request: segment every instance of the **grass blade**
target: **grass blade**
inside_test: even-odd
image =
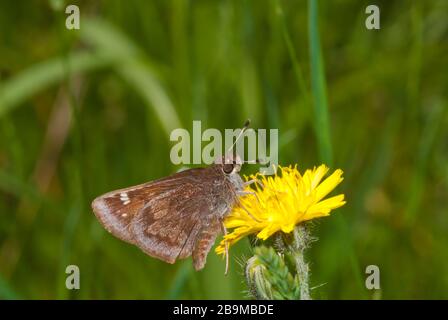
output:
[[[308,0],[308,12],[310,56],[311,71],[312,93],[314,105],[315,128],[318,144],[319,153],[322,161],[330,166],[333,164],[333,154],[330,136],[330,128],[328,110],[328,104],[324,68],[324,64],[322,56],[318,25],[318,0]],[[336,215],[336,220],[343,242],[348,254],[349,262],[352,267],[360,292],[363,292],[364,286],[361,276],[361,268],[352,244],[349,227],[342,215]]]
[[[26,101],[39,92],[48,88],[53,85],[62,81],[68,77],[67,71],[74,73],[90,71],[107,66],[114,62],[119,57],[110,54],[102,55],[86,52],[77,52],[71,54],[67,57],[58,57],[50,59],[35,65],[27,69],[11,79],[3,83],[0,89],[0,117]],[[70,62],[70,71],[66,67],[66,62],[68,58]]]
[[[164,87],[147,61],[140,57],[140,50],[133,44],[131,40],[111,25],[105,22],[98,20],[89,20],[84,22],[82,37],[96,48],[99,52],[119,52],[128,58],[115,66],[117,71],[127,82],[133,86],[138,93],[142,96],[148,107],[154,111],[168,136],[172,130],[181,126],[181,122],[175,108]]]
[[[311,69],[311,77],[313,104],[314,106],[315,125],[314,125],[317,137],[319,153],[322,161],[330,166],[331,166],[333,161],[332,148],[330,136],[330,130],[328,110],[328,106],[324,70],[324,65],[321,50],[320,40],[318,26],[318,4],[317,0],[309,0],[308,4],[309,24],[310,59]]]

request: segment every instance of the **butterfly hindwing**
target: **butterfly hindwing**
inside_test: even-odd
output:
[[[206,259],[209,252],[214,243],[217,236],[221,231],[222,227],[222,223],[217,217],[213,217],[206,228],[202,228],[199,233],[195,242],[194,247],[192,252],[193,262],[195,270],[199,270],[203,268],[206,262]]]
[[[150,201],[138,214],[131,224],[130,229],[134,237],[135,243],[145,252],[150,255],[169,263],[174,263],[177,258],[189,256],[196,241],[197,236],[200,230],[207,225],[209,219],[208,204],[204,201],[194,199],[194,188],[190,188],[186,187],[182,192],[185,197],[175,199],[170,198],[165,201]]]

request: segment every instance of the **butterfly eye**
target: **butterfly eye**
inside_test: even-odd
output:
[[[224,173],[229,174],[233,171],[234,165],[232,164],[225,164],[224,163],[223,168]]]

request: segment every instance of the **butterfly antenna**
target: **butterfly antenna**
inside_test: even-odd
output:
[[[235,141],[232,145],[227,151],[228,154],[234,147],[238,141],[244,133],[248,128],[250,124],[250,119],[247,119],[241,131],[237,137]]]
[[[254,160],[249,160],[243,161],[243,163],[252,164],[268,164],[269,162],[265,159],[260,159],[258,158]]]

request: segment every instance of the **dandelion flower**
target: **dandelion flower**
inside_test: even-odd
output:
[[[255,183],[255,191],[249,185],[245,191],[252,192],[240,198],[241,206],[236,206],[225,220],[225,227],[234,230],[226,235],[216,249],[217,254],[224,254],[226,243],[231,246],[247,235],[256,234],[257,238],[265,240],[277,232],[290,233],[296,225],[309,220],[329,215],[332,210],[345,205],[343,193],[324,200],[324,198],[343,180],[342,176],[343,172],[339,169],[333,172],[329,177],[322,181],[329,169],[325,164],[311,170],[306,170],[302,176],[296,167],[279,167],[281,174],[267,177],[260,174],[252,175],[248,179],[255,179],[261,183]]]

